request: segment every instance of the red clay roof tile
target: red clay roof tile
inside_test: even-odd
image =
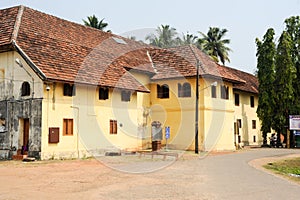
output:
[[[203,77],[207,76],[217,78],[236,83],[244,83],[234,86],[238,89],[256,93],[257,83],[256,78],[239,71],[219,65],[215,62],[207,55],[192,45],[189,45],[167,49],[162,49],[154,47],[109,33],[61,19],[32,9],[27,7],[20,6],[1,10],[0,11],[0,52],[2,47],[5,47],[11,43],[12,39],[15,39],[18,45],[32,61],[46,76],[47,80],[74,82],[104,86],[115,87],[146,92],[150,91],[136,80],[127,70],[138,70],[153,76],[152,80],[176,78],[181,77],[191,77],[196,76],[197,72],[196,67],[197,58],[200,62],[199,74]],[[244,76],[248,77],[245,84]]]
[[[14,30],[14,26],[18,13],[19,7],[11,7],[13,8],[6,9],[1,11],[0,14],[0,46],[3,46],[8,45],[11,43],[12,35]]]
[[[258,87],[259,83],[257,77],[252,74],[245,72],[232,68],[220,65],[219,67],[223,69],[226,72],[223,72],[229,74],[233,75],[232,74],[244,80],[244,82],[239,84],[234,84],[234,89],[253,93],[258,94]]]
[[[77,82],[80,83],[102,85],[146,92],[150,91],[139,83],[133,76],[129,76],[124,67],[134,68],[141,65],[141,70],[151,71],[153,69],[150,64],[146,65],[147,52],[144,48],[148,45],[126,39],[116,35],[71,22],[25,7],[22,6],[0,11],[0,16],[9,14],[3,22],[7,27],[4,35],[0,37],[3,41],[0,45],[8,43],[12,34],[18,9],[24,9],[18,29],[18,33],[16,39],[18,45],[33,62],[46,76],[48,80]],[[133,50],[138,53],[135,60],[128,60],[124,54],[134,54]],[[124,40],[126,44],[117,43],[112,37],[120,38]]]
[[[198,59],[200,64],[199,69],[199,75],[203,77],[211,77],[228,81],[238,83],[244,82],[244,80],[234,74],[228,73],[223,69],[207,55],[203,52],[193,45],[188,45],[165,49],[156,49],[151,51],[151,55],[154,65],[157,70],[157,74],[151,80],[174,78],[183,77],[189,77],[196,76],[197,72],[196,65]]]

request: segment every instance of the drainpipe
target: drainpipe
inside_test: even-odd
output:
[[[76,132],[77,136],[77,143],[76,144],[77,156],[78,160],[80,158],[79,155],[79,107],[73,106],[70,107],[77,110],[77,134]]]

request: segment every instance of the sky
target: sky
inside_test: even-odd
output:
[[[206,33],[210,27],[226,28],[228,32],[225,37],[231,40],[229,46],[232,50],[229,55],[231,62],[225,65],[251,73],[255,72],[256,66],[256,49],[255,38],[262,39],[268,28],[275,28],[276,38],[278,38],[284,29],[284,20],[289,17],[293,16],[300,15],[300,0],[210,0],[206,1],[200,0],[151,0],[146,1],[142,0],[87,0],[83,1],[67,0],[0,0],[0,9],[6,8],[18,5],[24,5],[43,12],[49,14],[71,21],[83,24],[82,20],[94,14],[100,19],[105,18],[105,22],[109,23],[108,27],[113,33],[124,36],[135,36],[139,39],[143,39],[147,34],[154,32],[157,27],[161,25],[169,25],[175,28],[180,37],[184,33],[188,32],[195,35],[199,35],[199,31]]]

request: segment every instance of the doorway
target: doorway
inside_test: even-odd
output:
[[[19,150],[21,150],[21,154],[24,155],[26,155],[28,151],[29,143],[29,134],[30,126],[30,122],[28,118],[23,118],[21,119],[20,120],[20,131],[19,146]]]

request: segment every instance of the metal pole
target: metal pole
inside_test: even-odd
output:
[[[197,69],[196,80],[196,96],[195,113],[195,153],[197,154],[199,153],[198,140],[198,121],[199,113],[198,115],[199,101],[199,62],[197,58],[196,69]]]

